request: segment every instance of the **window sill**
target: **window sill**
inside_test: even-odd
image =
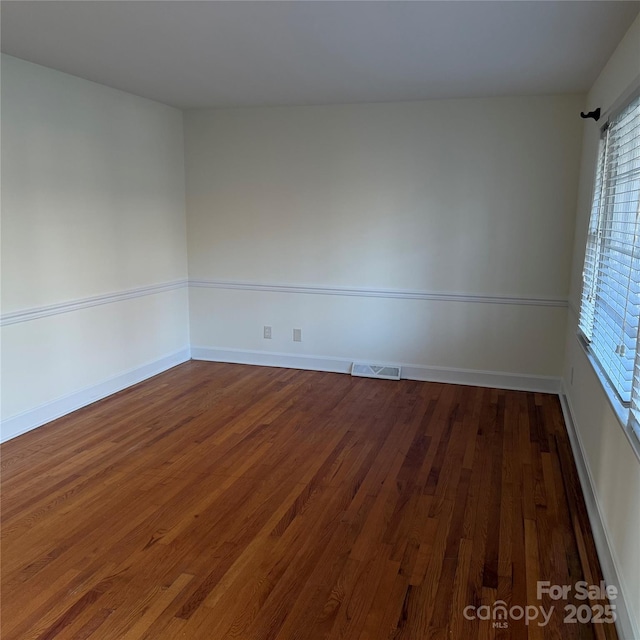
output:
[[[624,406],[620,400],[606,377],[602,372],[599,364],[590,351],[587,345],[578,336],[577,339],[602,386],[608,401],[619,422],[622,429],[638,461],[640,462],[640,440],[633,430],[630,426],[630,409]]]

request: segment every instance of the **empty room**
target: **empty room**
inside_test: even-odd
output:
[[[0,315],[1,397],[1,635],[4,640],[402,640],[549,639],[640,640],[640,1],[323,1],[106,1],[1,1],[1,304]]]

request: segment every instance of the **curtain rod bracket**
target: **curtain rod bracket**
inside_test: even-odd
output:
[[[601,114],[601,110],[602,109],[598,108],[593,111],[591,111],[587,113],[581,112],[580,114],[581,118],[585,119],[592,118],[597,122],[600,118]]]

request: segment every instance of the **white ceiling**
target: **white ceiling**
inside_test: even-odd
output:
[[[178,107],[201,107],[394,101],[438,98],[586,92],[640,9],[640,3],[625,1],[527,1],[333,2],[321,1],[193,2],[187,1],[87,2],[2,1],[1,6],[1,45],[5,53]]]

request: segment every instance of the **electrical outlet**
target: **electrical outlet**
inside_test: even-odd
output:
[[[264,340],[265,339],[272,339],[272,327],[270,326],[264,326],[263,333]]]
[[[301,333],[301,329],[295,329],[294,327],[293,332],[293,341],[296,342],[301,342],[302,340]]]

